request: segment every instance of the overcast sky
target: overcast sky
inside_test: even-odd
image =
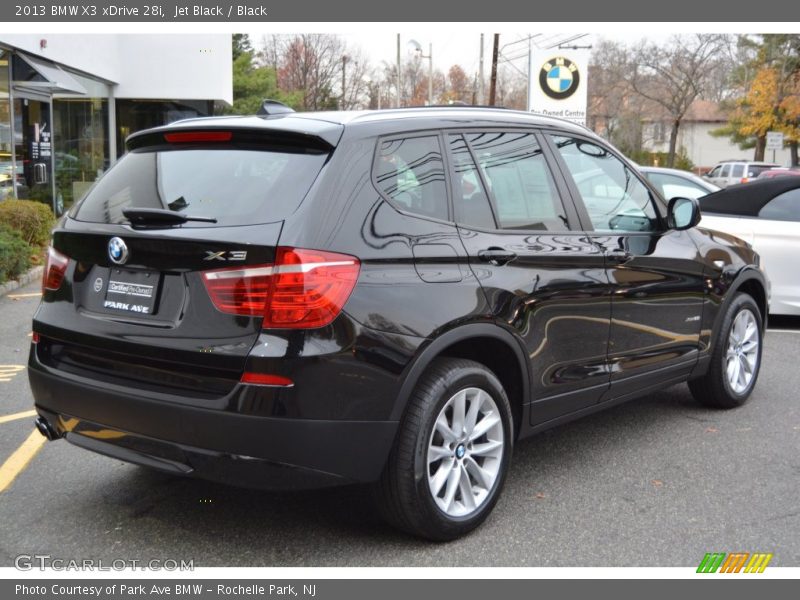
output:
[[[428,43],[432,44],[434,68],[445,72],[454,64],[460,64],[468,74],[477,73],[479,67],[480,45],[480,29],[473,24],[449,23],[432,25],[422,24],[402,24],[401,35],[401,53],[406,59],[408,41],[414,39],[422,45],[424,53],[428,53]],[[647,28],[643,29],[628,26],[627,31],[614,31],[602,34],[579,31],[563,33],[558,29],[544,33],[517,31],[499,28],[501,55],[510,58],[519,57],[512,64],[521,70],[527,71],[527,38],[533,35],[534,46],[545,48],[557,46],[559,41],[573,38],[581,35],[586,36],[569,43],[581,46],[590,46],[603,37],[611,37],[627,43],[634,43],[646,37],[654,41],[666,41],[671,34],[663,30],[647,32]],[[393,24],[378,24],[373,28],[348,31],[344,29],[334,32],[346,39],[348,46],[361,48],[373,66],[380,66],[382,60],[391,65],[396,62],[398,25]],[[493,38],[493,32],[484,33],[484,67],[487,77],[490,69]],[[263,36],[273,31],[255,29],[247,32],[256,48],[260,47]]]

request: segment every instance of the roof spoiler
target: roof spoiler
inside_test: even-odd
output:
[[[257,116],[264,117],[268,117],[296,112],[291,108],[280,101],[269,99],[265,99],[256,114]]]

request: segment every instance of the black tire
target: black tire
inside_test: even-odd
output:
[[[719,329],[715,335],[711,363],[706,374],[699,378],[689,381],[689,388],[695,400],[702,405],[710,407],[728,409],[740,406],[749,398],[756,383],[760,369],[763,343],[763,319],[758,306],[751,296],[745,293],[738,293],[727,308]],[[756,355],[756,360],[751,379],[745,388],[737,391],[732,386],[727,374],[729,339],[733,325],[738,316],[747,310],[755,317],[758,345]]]
[[[434,361],[419,381],[412,395],[382,477],[375,489],[375,497],[380,512],[389,523],[406,532],[435,541],[448,541],[462,536],[480,525],[487,517],[499,498],[508,469],[512,451],[514,429],[509,401],[501,383],[493,373],[480,363],[465,359],[439,358]],[[457,458],[458,446],[453,452],[453,456],[428,465],[429,445],[434,444],[436,420],[445,407],[460,391],[477,389],[487,393],[497,409],[502,427],[503,448],[493,460],[492,469],[496,469],[496,479],[487,494],[485,487],[480,493],[484,496],[470,514],[463,516],[451,516],[438,506],[429,483],[429,474],[449,460],[454,469],[460,469],[459,461],[464,461],[464,474],[469,472],[466,461],[471,459],[460,450],[462,456]],[[464,495],[459,487],[456,495],[465,507]],[[470,475],[468,490],[473,483],[477,484]],[[478,392],[471,391],[474,398],[481,397]],[[495,424],[493,432],[499,432],[499,424]],[[487,460],[476,455],[475,461]],[[483,417],[494,412],[488,410]],[[463,427],[465,439],[467,428]],[[447,501],[440,497],[439,502]]]

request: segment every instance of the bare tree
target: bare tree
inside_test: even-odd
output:
[[[369,104],[369,91],[365,76],[371,68],[368,60],[359,47],[349,47],[341,37],[331,34],[300,34],[292,35],[270,34],[262,37],[256,59],[259,64],[272,67],[277,71],[279,89],[285,93],[299,95],[302,100],[299,104],[303,110],[344,109],[360,108]]]
[[[627,77],[628,83],[635,92],[664,110],[671,123],[667,166],[672,167],[675,159],[678,135],[682,120],[692,103],[704,93],[711,79],[711,72],[716,68],[720,68],[719,57],[728,44],[728,36],[716,34],[695,34],[691,36],[675,36],[668,45],[664,46],[643,42],[635,49]]]
[[[360,48],[350,50],[343,58],[344,76],[342,82],[342,100],[340,106],[341,110],[352,110],[367,107],[370,103],[370,92],[369,85],[372,79],[368,74],[370,70],[369,61],[364,55]]]

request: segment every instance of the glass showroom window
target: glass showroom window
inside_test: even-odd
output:
[[[87,91],[89,97],[84,97],[65,95],[56,95],[53,102],[54,120],[54,150],[56,193],[56,204],[60,213],[80,199],[96,180],[109,166],[108,107],[108,88],[105,84],[74,73],[70,73]]]
[[[10,55],[5,51],[0,49],[0,201],[13,196],[13,163],[12,159],[13,145],[11,134],[11,110],[9,92],[9,72],[8,61]]]

